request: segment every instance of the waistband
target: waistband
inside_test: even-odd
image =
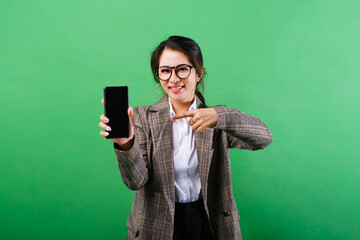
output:
[[[194,201],[196,202],[182,203],[176,202],[175,205],[177,208],[182,208],[191,207],[195,208],[202,207],[204,206],[203,201],[201,198],[200,200]]]

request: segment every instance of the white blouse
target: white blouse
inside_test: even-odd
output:
[[[180,118],[172,121],[173,131],[173,148],[174,170],[175,198],[176,202],[186,203],[191,202],[198,200],[201,188],[200,177],[198,166],[198,162],[197,153],[195,146],[195,136],[193,130],[189,124],[190,118]],[[172,105],[169,98],[170,112],[170,117],[175,115]],[[194,101],[190,107],[189,111],[196,109],[196,98],[194,98]]]

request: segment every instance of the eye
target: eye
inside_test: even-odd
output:
[[[177,71],[188,71],[189,69],[189,67],[187,66],[179,66],[177,69]]]
[[[160,72],[163,73],[169,73],[171,71],[168,69],[160,69]]]

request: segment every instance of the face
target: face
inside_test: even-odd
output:
[[[200,81],[200,77],[196,73],[195,69],[193,67],[190,74],[187,78],[183,79],[179,78],[175,73],[175,69],[172,69],[172,73],[170,79],[166,81],[160,80],[160,83],[165,92],[167,93],[172,103],[188,103],[193,101],[195,93],[196,84]],[[165,48],[162,53],[159,60],[159,67],[166,66],[174,67],[181,64],[185,64],[192,65],[185,54],[179,51],[170,49],[169,48]]]

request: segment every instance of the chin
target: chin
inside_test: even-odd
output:
[[[168,94],[168,95],[171,101],[172,100],[179,102],[188,102],[193,100],[195,95],[191,96],[183,96],[175,95],[175,96],[172,94]]]

